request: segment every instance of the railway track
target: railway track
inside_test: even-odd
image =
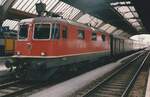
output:
[[[3,84],[0,85],[0,97],[15,97],[15,96],[29,91],[37,87],[38,86],[40,85],[38,84],[33,84],[28,82],[24,82],[17,80],[18,81],[14,81]]]
[[[91,88],[86,91],[77,93],[77,95],[73,95],[73,97],[126,97],[128,94],[133,85],[135,80],[138,75],[144,64],[147,60],[148,57],[150,57],[150,52],[147,51],[143,53],[138,56],[134,59],[130,61],[130,62],[119,69],[113,73],[108,77],[102,81],[98,82],[97,83],[96,85]]]
[[[29,83],[18,81],[11,81],[13,82],[9,82],[4,84],[0,84],[0,97],[15,97],[19,95],[21,95],[25,93],[30,92],[30,91],[38,88],[39,87],[44,86],[49,83],[41,83],[43,84],[39,83],[33,84],[34,83]],[[95,96],[90,96],[93,97]]]

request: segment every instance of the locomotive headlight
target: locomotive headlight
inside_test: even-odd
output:
[[[45,52],[41,52],[41,56],[45,56],[47,54]]]
[[[22,54],[18,51],[17,50],[17,55],[21,55]]]

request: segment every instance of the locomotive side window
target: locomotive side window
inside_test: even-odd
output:
[[[50,35],[50,24],[35,24],[34,37],[34,39],[49,39]]]
[[[28,25],[20,25],[20,28],[18,38],[21,39],[26,39],[28,35]]]
[[[97,40],[97,36],[96,32],[92,32],[92,40],[95,41]]]
[[[78,39],[82,39],[82,41],[85,37],[85,33],[84,30],[78,30]]]
[[[101,35],[103,41],[105,41],[106,36],[103,34],[102,33],[102,37]]]
[[[62,33],[62,37],[63,39],[67,39],[67,34],[68,30],[67,27],[64,27]]]
[[[52,27],[51,39],[59,39],[60,37],[60,24],[53,24]]]

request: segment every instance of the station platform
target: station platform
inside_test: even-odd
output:
[[[149,72],[147,84],[146,93],[145,97],[150,97],[150,69],[149,67]]]
[[[103,77],[103,75],[113,70],[122,64],[122,60],[123,61],[134,55],[134,54],[131,55],[121,59],[116,62],[105,65],[100,67],[96,69],[81,75],[74,78],[70,79],[66,81],[53,86],[38,92],[31,95],[28,97],[67,97],[80,89],[81,89],[90,83],[98,78]]]

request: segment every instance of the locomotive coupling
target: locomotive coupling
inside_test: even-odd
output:
[[[12,67],[13,62],[12,64],[12,62],[7,60],[5,63],[5,66],[8,68]]]
[[[10,73],[13,69],[13,62],[12,62],[8,60],[5,62],[5,66],[10,69]]]

